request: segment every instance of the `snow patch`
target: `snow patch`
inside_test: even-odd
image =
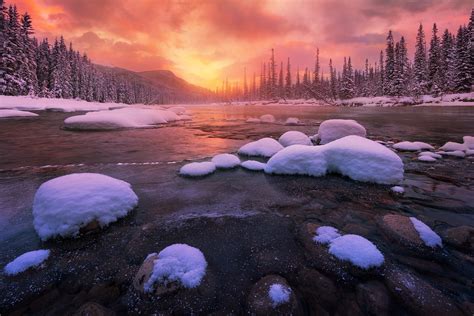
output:
[[[258,161],[252,160],[248,160],[241,163],[241,167],[242,167],[249,170],[256,171],[261,171],[265,169],[266,164]]]
[[[464,146],[468,148],[469,149],[473,150],[474,148],[474,136],[464,136],[463,138],[463,142]]]
[[[312,144],[311,139],[305,134],[301,132],[297,131],[288,131],[281,135],[278,141],[285,147],[298,144],[301,145],[306,145],[311,146]]]
[[[439,154],[427,151],[423,151],[425,152],[421,152],[417,155],[422,156],[428,156],[436,159],[440,159],[443,157]]]
[[[260,122],[263,123],[274,123],[276,120],[274,116],[270,114],[267,114],[260,116]]]
[[[287,303],[289,302],[291,293],[291,288],[288,287],[282,284],[276,283],[270,286],[268,294],[272,302],[272,307],[276,307],[282,304]]]
[[[418,155],[418,160],[424,162],[433,162],[437,161],[437,159],[431,156],[425,155],[420,155],[419,157]]]
[[[439,148],[439,150],[444,151],[464,151],[468,149],[468,147],[464,144],[459,143],[455,142],[448,142],[443,145],[443,146]]]
[[[391,191],[398,194],[402,194],[406,191],[405,190],[402,186],[393,186],[392,188],[391,186]]]
[[[316,234],[318,235],[312,238],[316,242],[324,244],[328,244],[333,240],[341,236],[337,229],[331,226],[321,226],[316,229]]]
[[[274,139],[270,138],[262,138],[262,139],[249,143],[241,147],[237,152],[242,155],[253,156],[271,157],[272,156],[279,151],[283,149],[283,146],[279,142]]]
[[[37,250],[33,251],[27,252],[19,256],[11,262],[4,267],[4,271],[6,275],[12,276],[20,273],[25,271],[30,268],[39,266],[46,260],[47,260],[50,254],[50,250]]]
[[[38,116],[38,114],[26,111],[14,110],[4,110],[0,109],[0,118],[19,117],[34,117]]]
[[[456,157],[463,158],[467,155],[466,154],[464,151],[458,150],[454,150],[456,151],[441,151],[436,153],[443,155],[452,156]]]
[[[401,142],[400,142],[393,145],[393,148],[403,151],[411,151],[430,150],[434,150],[434,147],[429,144],[422,142],[414,141],[416,142],[405,141]]]
[[[260,119],[256,118],[249,118],[245,121],[248,123],[260,123]]]
[[[289,119],[288,117],[284,124],[290,126],[294,125],[298,125],[299,123],[299,119],[294,117],[290,117]]]
[[[359,235],[347,234],[331,241],[329,248],[329,253],[330,253],[339,259],[345,261],[349,261],[354,265],[363,269],[367,269],[381,266],[384,262],[384,257],[374,244],[365,238]]]
[[[233,168],[234,168],[240,165],[240,160],[237,156],[230,154],[221,154],[214,156],[211,161],[215,164],[216,168],[226,169]]]
[[[196,177],[208,175],[212,173],[216,170],[216,165],[212,162],[194,162],[185,165],[181,167],[179,173],[184,176]]]
[[[417,219],[414,217],[410,217],[410,219],[414,227],[417,231],[420,237],[424,242],[426,246],[433,247],[433,248],[438,246],[442,248],[442,241],[439,235],[434,232],[431,228],[421,221]]]
[[[331,119],[322,122],[319,127],[318,132],[318,136],[321,144],[326,144],[335,140],[351,135],[355,135],[363,137],[366,137],[366,130],[364,127],[354,120],[335,119]]]

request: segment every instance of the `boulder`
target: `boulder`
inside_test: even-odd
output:
[[[447,243],[455,247],[467,250],[472,251],[474,250],[474,229],[473,227],[462,225],[464,226],[455,227],[447,229],[443,234],[443,240]]]
[[[391,300],[390,295],[387,289],[384,284],[379,281],[372,280],[365,283],[359,284],[356,289],[356,295],[358,304],[363,310],[366,314],[375,315],[390,315]]]
[[[158,259],[158,254],[155,253],[148,256],[142,264],[134,278],[133,283],[134,288],[141,293],[146,294],[144,286],[152,274],[154,266],[154,260]],[[153,292],[154,295],[159,296],[175,293],[179,290],[180,286],[177,282],[170,282],[166,284],[156,284],[156,288]]]
[[[84,304],[75,312],[74,312],[73,316],[112,316],[116,314],[112,310],[108,309],[101,305],[93,302],[89,302]]]

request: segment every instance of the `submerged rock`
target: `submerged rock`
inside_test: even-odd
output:
[[[455,227],[447,229],[443,234],[443,239],[449,244],[457,248],[461,248],[467,250],[474,251],[474,229],[473,227],[462,225],[464,226]]]

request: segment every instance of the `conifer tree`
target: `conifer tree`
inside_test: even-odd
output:
[[[442,84],[441,65],[441,56],[440,41],[437,33],[438,31],[437,27],[435,22],[432,31],[432,36],[430,44],[428,63],[429,86],[429,90],[432,94],[437,95],[441,93]]]
[[[416,39],[415,52],[413,73],[413,77],[414,81],[413,86],[413,93],[417,96],[422,95],[427,93],[428,83],[427,63],[426,56],[426,48],[425,37],[422,25],[420,24],[417,35]]]
[[[292,79],[291,72],[290,59],[288,56],[287,63],[287,68],[285,80],[285,96],[286,98],[290,98],[293,96],[292,93]]]

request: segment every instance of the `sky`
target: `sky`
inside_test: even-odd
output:
[[[260,0],[46,0],[7,0],[7,4],[16,4],[21,12],[27,11],[32,17],[37,38],[53,39],[61,35],[77,49],[86,53],[95,63],[138,71],[168,69],[193,84],[212,89],[221,85],[222,79],[227,78],[231,81],[242,79],[245,67],[249,78],[255,73],[259,76],[261,63],[269,60],[271,48],[275,49],[276,60],[285,62],[290,56],[293,71],[298,68],[313,67],[316,49],[320,49],[320,59],[323,71],[327,73],[329,57],[339,69],[345,56],[351,56],[353,64],[361,69],[367,57],[372,64],[377,61],[380,50],[384,48],[385,39],[389,28],[393,31],[397,41],[402,34],[408,42],[409,56],[413,56],[413,46],[419,23],[423,23],[429,41],[432,26],[435,21],[441,31],[447,28],[454,33],[461,24],[467,24],[472,6],[472,0]]]

